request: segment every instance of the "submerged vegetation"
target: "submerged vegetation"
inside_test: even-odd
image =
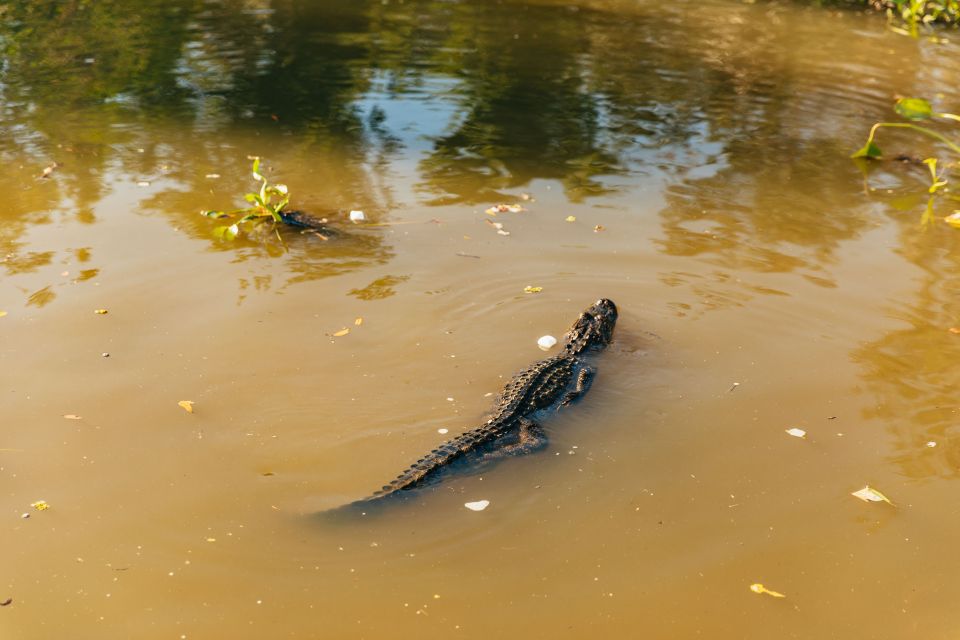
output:
[[[274,230],[277,223],[284,221],[280,214],[290,200],[287,186],[283,184],[269,184],[268,180],[260,172],[260,157],[253,157],[252,176],[257,180],[261,181],[260,189],[256,192],[245,193],[244,198],[251,206],[230,211],[208,210],[201,213],[206,217],[218,219],[240,217],[237,221],[229,225],[222,225],[214,228],[214,234],[219,238],[231,240],[239,234],[241,225],[246,225],[254,227],[266,222],[272,223]],[[274,201],[275,196],[278,200]]]

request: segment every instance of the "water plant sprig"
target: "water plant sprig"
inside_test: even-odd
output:
[[[960,157],[960,144],[931,129],[908,122],[878,122],[873,125],[865,145],[850,156],[854,158],[878,159],[882,157],[882,151],[874,141],[878,130],[885,127],[890,128],[904,128],[913,130],[942,142]],[[934,112],[929,102],[919,98],[900,98],[894,105],[895,112],[908,120],[919,121],[935,118],[960,121],[960,116],[955,114]]]
[[[252,174],[254,179],[261,181],[260,189],[256,192],[245,193],[244,198],[251,206],[230,211],[208,210],[201,212],[204,216],[215,219],[240,217],[237,221],[229,225],[218,226],[214,230],[214,234],[219,238],[231,240],[239,234],[241,225],[246,223],[254,225],[271,220],[275,228],[276,224],[283,221],[281,213],[288,203],[290,198],[287,186],[283,184],[269,184],[268,180],[260,172],[260,157],[253,157]]]

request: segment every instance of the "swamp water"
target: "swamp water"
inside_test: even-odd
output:
[[[927,168],[887,162],[864,174],[848,156],[899,95],[927,96],[948,112],[960,105],[960,46],[906,38],[885,29],[884,18],[786,3],[686,2],[213,2],[0,2],[0,312],[0,602],[0,637],[19,639],[406,638],[953,638],[960,620],[958,371],[960,232],[941,222],[923,226]],[[622,310],[613,345],[598,358],[596,384],[583,402],[544,423],[552,442],[546,451],[455,478],[378,517],[329,521],[314,514],[368,494],[443,440],[477,425],[510,375],[544,356],[535,343],[542,334],[561,335],[584,307],[604,295]],[[218,242],[202,209],[238,207],[249,189],[251,155],[261,155],[269,179],[289,185],[293,207],[327,217],[343,236],[328,240],[292,231]],[[927,141],[883,131],[882,148],[926,157]],[[869,483],[894,503],[866,503],[849,495]],[[496,203],[521,203],[527,211],[487,215]],[[365,211],[365,224],[350,224],[349,210]],[[753,593],[755,582],[787,597]],[[489,499],[481,513],[463,506]],[[938,197],[938,217],[952,209]]]

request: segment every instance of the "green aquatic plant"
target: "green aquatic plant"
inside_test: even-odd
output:
[[[940,141],[960,157],[960,144],[931,129],[908,122],[878,122],[873,125],[865,145],[850,156],[854,158],[880,159],[883,153],[875,142],[877,131],[881,128],[901,128],[910,129],[922,134]],[[900,98],[893,107],[896,113],[906,119],[914,122],[937,118],[956,121],[960,122],[960,116],[950,113],[934,112],[929,102],[919,98]]]
[[[871,129],[866,144],[852,155],[851,158],[872,159],[880,159],[883,153],[875,141],[877,131],[884,127],[911,129],[941,142],[957,155],[958,159],[951,163],[945,163],[947,167],[960,165],[960,144],[938,132],[912,123],[935,118],[960,122],[960,116],[951,113],[935,112],[927,100],[916,98],[900,98],[894,105],[895,112],[902,117],[913,122],[875,123]],[[958,200],[957,196],[947,193],[949,188],[945,170],[938,170],[939,159],[930,157],[921,161],[929,170],[930,181],[927,191],[929,195],[921,223],[925,228],[935,220],[934,211],[935,199],[941,195],[949,199]],[[943,219],[952,226],[960,228],[960,210]]]
[[[201,212],[204,216],[215,219],[230,218],[240,218],[231,224],[219,226],[214,229],[214,234],[219,238],[230,240],[234,238],[239,234],[241,225],[258,225],[265,222],[271,222],[275,229],[276,224],[283,221],[281,213],[288,203],[290,198],[286,184],[269,184],[268,180],[260,172],[260,157],[253,157],[252,174],[254,179],[261,181],[260,189],[256,192],[245,193],[244,198],[251,206],[230,211],[208,210]]]
[[[915,37],[919,35],[919,27],[937,22],[956,25],[960,22],[960,0],[888,0],[882,4],[886,6],[888,18],[892,21],[898,18],[906,28],[893,27],[897,31]]]

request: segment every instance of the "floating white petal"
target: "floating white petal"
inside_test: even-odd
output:
[[[544,335],[538,339],[537,343],[540,349],[546,351],[548,350],[557,344],[557,339],[550,335]]]
[[[482,511],[489,506],[490,502],[489,500],[479,500],[481,501],[468,502],[464,504],[465,507],[473,511]]]

